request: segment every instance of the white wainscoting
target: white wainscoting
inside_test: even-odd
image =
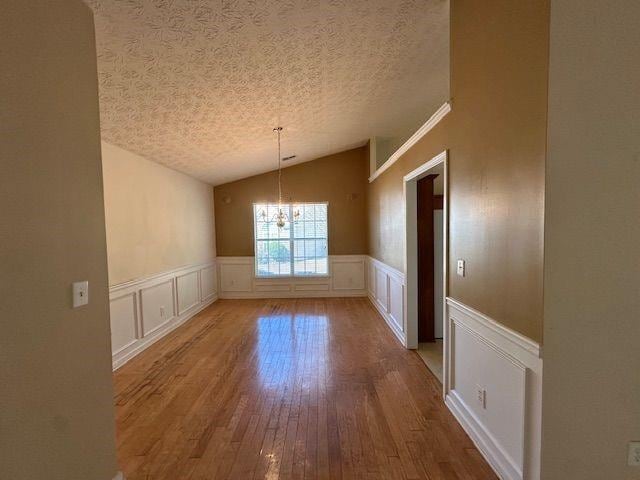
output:
[[[403,345],[406,346],[406,319],[405,296],[405,277],[403,273],[371,257],[367,257],[367,271],[368,297]]]
[[[217,275],[215,262],[185,267],[144,278],[127,282],[110,287],[110,315],[112,342],[112,356],[113,368],[116,369],[217,299]]]
[[[499,476],[505,480],[540,480],[542,361],[538,344],[454,299],[447,298],[445,334],[445,402],[457,419]],[[369,299],[401,342],[406,346],[407,316],[405,302],[405,277],[403,273],[369,256],[367,262],[367,286]],[[484,406],[478,397],[478,390],[485,391]]]
[[[329,297],[366,296],[366,255],[336,255],[329,257],[329,275],[317,277],[256,278],[254,273],[255,265],[254,256],[238,257],[217,257],[218,275],[220,288],[218,297],[227,299],[254,298]]]
[[[488,317],[451,298],[447,298],[447,327],[448,355],[445,359],[446,391],[445,402],[484,456],[503,480],[538,480],[540,475],[541,392],[542,384],[542,362],[539,345],[533,341],[507,328]],[[480,391],[486,391],[484,407]]]

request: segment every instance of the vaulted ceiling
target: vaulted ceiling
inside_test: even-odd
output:
[[[95,12],[102,134],[104,140],[215,185],[273,169],[278,165],[273,127],[283,125],[283,156],[296,155],[296,163],[361,145],[371,136],[404,137],[422,124],[448,97],[448,1],[442,0],[104,0],[87,0]]]

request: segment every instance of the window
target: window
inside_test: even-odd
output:
[[[287,221],[283,227],[279,228],[276,224],[275,217],[278,212],[278,204],[254,204],[255,259],[256,275],[260,277],[289,276],[305,276],[328,275],[328,240],[327,203],[301,203],[299,204],[283,204],[282,209],[291,221]],[[294,212],[300,213],[294,218]]]

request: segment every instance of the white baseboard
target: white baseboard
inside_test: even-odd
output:
[[[110,288],[110,310],[112,345],[112,362],[114,370],[118,368],[218,299],[216,266],[214,261],[206,264],[188,266],[116,285]]]
[[[515,480],[522,479],[522,473],[517,466],[513,465],[508,457],[488,431],[471,411],[471,410],[458,395],[455,391],[448,394],[445,398],[445,403],[469,436],[482,455],[487,461],[502,480]]]
[[[406,309],[404,303],[405,278],[403,273],[371,257],[367,257],[367,289],[368,297],[373,305],[378,311],[403,346],[406,346]]]
[[[399,326],[393,321],[388,313],[382,305],[376,300],[374,296],[368,294],[368,297],[371,303],[385,321],[389,327],[392,332],[397,338],[403,346],[406,346],[406,340],[404,334]]]
[[[447,355],[445,359],[445,403],[490,465],[502,480],[540,480],[541,407],[542,361],[538,344],[454,299],[447,297]],[[478,390],[487,392],[484,403],[478,399]]]
[[[288,277],[260,278],[255,276],[255,260],[253,256],[241,257],[217,257],[218,271],[219,295],[220,299],[277,298],[339,297],[353,297],[366,296],[366,257],[362,255],[331,255],[329,259],[328,275],[317,277]]]

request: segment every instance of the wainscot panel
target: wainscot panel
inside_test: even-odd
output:
[[[406,346],[406,319],[405,296],[405,277],[403,273],[371,257],[367,257],[367,276],[369,283],[367,290],[370,301],[379,312],[393,332],[404,346]]]
[[[186,321],[217,299],[217,278],[215,261],[207,264],[190,266],[127,282],[110,287],[110,315],[112,338],[112,361],[114,370],[122,365],[149,346]]]
[[[539,344],[507,328],[479,312],[451,298],[447,298],[445,330],[445,380],[445,402],[482,454],[500,477],[506,480],[540,480],[540,472],[542,361]],[[371,302],[403,345],[406,346],[407,317],[405,301],[405,274],[373,258],[367,257],[367,292]]]
[[[340,255],[329,257],[329,274],[325,276],[305,277],[279,277],[267,278],[255,276],[255,257],[218,257],[217,261],[220,290],[219,294],[220,298],[285,298],[366,296],[366,282],[365,269],[366,255]]]
[[[445,402],[498,475],[505,480],[538,480],[540,476],[540,450],[542,365],[539,344],[505,327],[479,312],[451,298],[447,298],[447,344],[445,362],[446,385]]]

